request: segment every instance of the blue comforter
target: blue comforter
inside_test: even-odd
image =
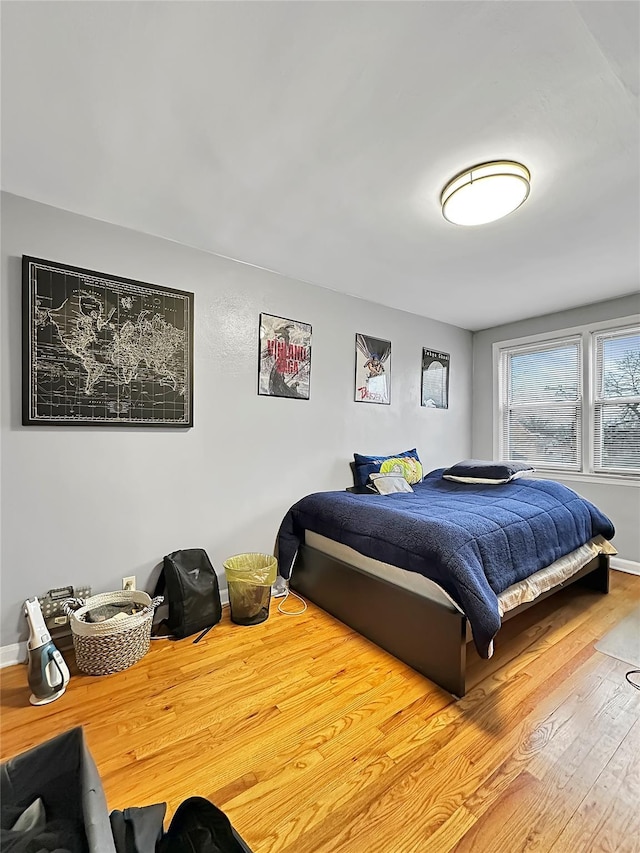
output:
[[[470,621],[476,646],[482,657],[489,657],[491,642],[500,627],[497,594],[572,551],[599,533],[609,540],[615,534],[611,521],[592,504],[558,482],[523,478],[503,485],[464,484],[443,480],[439,468],[413,487],[414,492],[387,495],[328,492],[308,495],[293,506],[285,516],[278,535],[279,572],[287,579],[306,529],[349,546],[364,555],[421,574],[435,581],[460,605]]]

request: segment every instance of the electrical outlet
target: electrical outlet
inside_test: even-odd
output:
[[[134,576],[122,577],[122,590],[136,590],[136,577]]]

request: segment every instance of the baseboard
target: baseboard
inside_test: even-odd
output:
[[[610,558],[610,564],[612,569],[636,575],[640,575],[640,562],[622,559],[614,556]]]
[[[0,647],[0,669],[19,663],[25,663],[27,659],[27,642],[22,642]]]

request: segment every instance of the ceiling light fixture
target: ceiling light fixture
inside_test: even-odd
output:
[[[501,218],[516,210],[527,199],[530,189],[530,174],[528,169],[520,163],[509,161],[494,161],[477,165],[459,174],[448,183],[440,195],[443,217],[454,224],[469,226],[485,224]]]

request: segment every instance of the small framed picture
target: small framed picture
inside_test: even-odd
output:
[[[310,393],[311,343],[312,328],[309,324],[264,313],[260,313],[259,347],[259,376],[258,391],[259,395],[305,399],[309,399]]]
[[[360,334],[356,334],[356,362],[355,385],[355,401],[390,405],[391,387],[391,342]]]
[[[431,408],[448,409],[450,354],[423,348],[422,357],[421,406]]]

